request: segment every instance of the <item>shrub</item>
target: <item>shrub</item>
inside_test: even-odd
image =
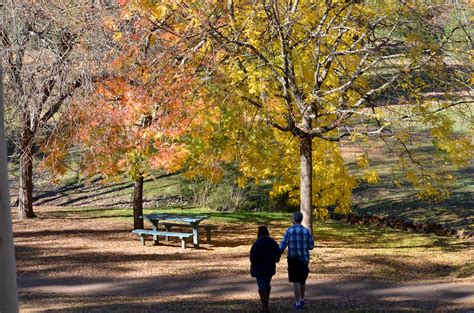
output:
[[[290,211],[294,210],[293,206],[288,205],[288,195],[282,195],[274,199],[270,199],[269,194],[272,187],[271,182],[265,182],[258,184],[250,180],[244,188],[240,187],[235,183],[240,174],[236,165],[225,167],[225,174],[221,180],[216,182],[211,181],[203,177],[196,177],[192,179],[187,179],[183,178],[180,183],[180,192],[185,201],[197,206],[206,206],[219,211],[234,211],[243,210],[262,211],[267,210]]]

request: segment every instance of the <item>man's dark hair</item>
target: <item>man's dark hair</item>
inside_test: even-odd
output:
[[[259,226],[258,230],[257,237],[258,238],[265,236],[269,236],[269,232],[267,228],[268,227],[263,226]]]
[[[303,220],[303,214],[300,212],[297,212],[293,213],[293,219],[295,223],[300,224]]]

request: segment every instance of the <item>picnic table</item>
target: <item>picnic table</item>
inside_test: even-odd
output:
[[[142,218],[151,222],[153,229],[152,231],[140,230],[136,230],[133,232],[141,235],[144,234],[152,235],[155,242],[158,243],[158,236],[165,236],[166,240],[171,236],[177,237],[181,238],[183,250],[185,247],[185,239],[193,236],[193,244],[197,249],[199,246],[199,223],[204,220],[209,218],[209,216],[193,216],[176,214],[162,213],[157,212],[140,216]],[[192,233],[185,233],[171,232],[171,226],[184,226],[182,227],[190,226],[192,229]],[[206,228],[208,242],[210,239],[210,228]],[[160,231],[159,228],[160,224],[166,227],[166,231]]]

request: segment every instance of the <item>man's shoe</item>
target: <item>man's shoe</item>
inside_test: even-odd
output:
[[[304,307],[305,303],[305,301],[304,300],[300,300],[300,302],[299,302],[302,307]]]
[[[294,309],[297,310],[301,310],[303,309],[303,305],[299,302],[294,304]]]

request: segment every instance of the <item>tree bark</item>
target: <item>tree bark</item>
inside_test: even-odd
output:
[[[11,219],[12,215],[11,213],[9,189],[7,163],[7,151],[5,141],[3,103],[3,89],[2,80],[3,74],[1,66],[0,68],[0,312],[18,312],[18,298],[17,291],[16,268],[14,252],[13,237]]]
[[[300,138],[300,170],[301,174],[300,187],[300,210],[303,215],[303,220],[302,225],[309,229],[313,234],[313,226],[312,203],[312,140],[311,136],[307,135]]]
[[[30,119],[24,119],[25,123],[23,126],[20,151],[20,179],[19,198],[18,211],[20,219],[25,218],[30,218],[37,217],[33,211],[33,177],[32,179],[33,171],[33,155],[32,151],[33,145],[33,135],[26,121]]]
[[[139,217],[144,214],[143,213],[143,186],[144,180],[143,175],[140,175],[135,181],[132,199],[133,207],[134,225],[134,229],[143,229],[144,227],[143,219]]]

